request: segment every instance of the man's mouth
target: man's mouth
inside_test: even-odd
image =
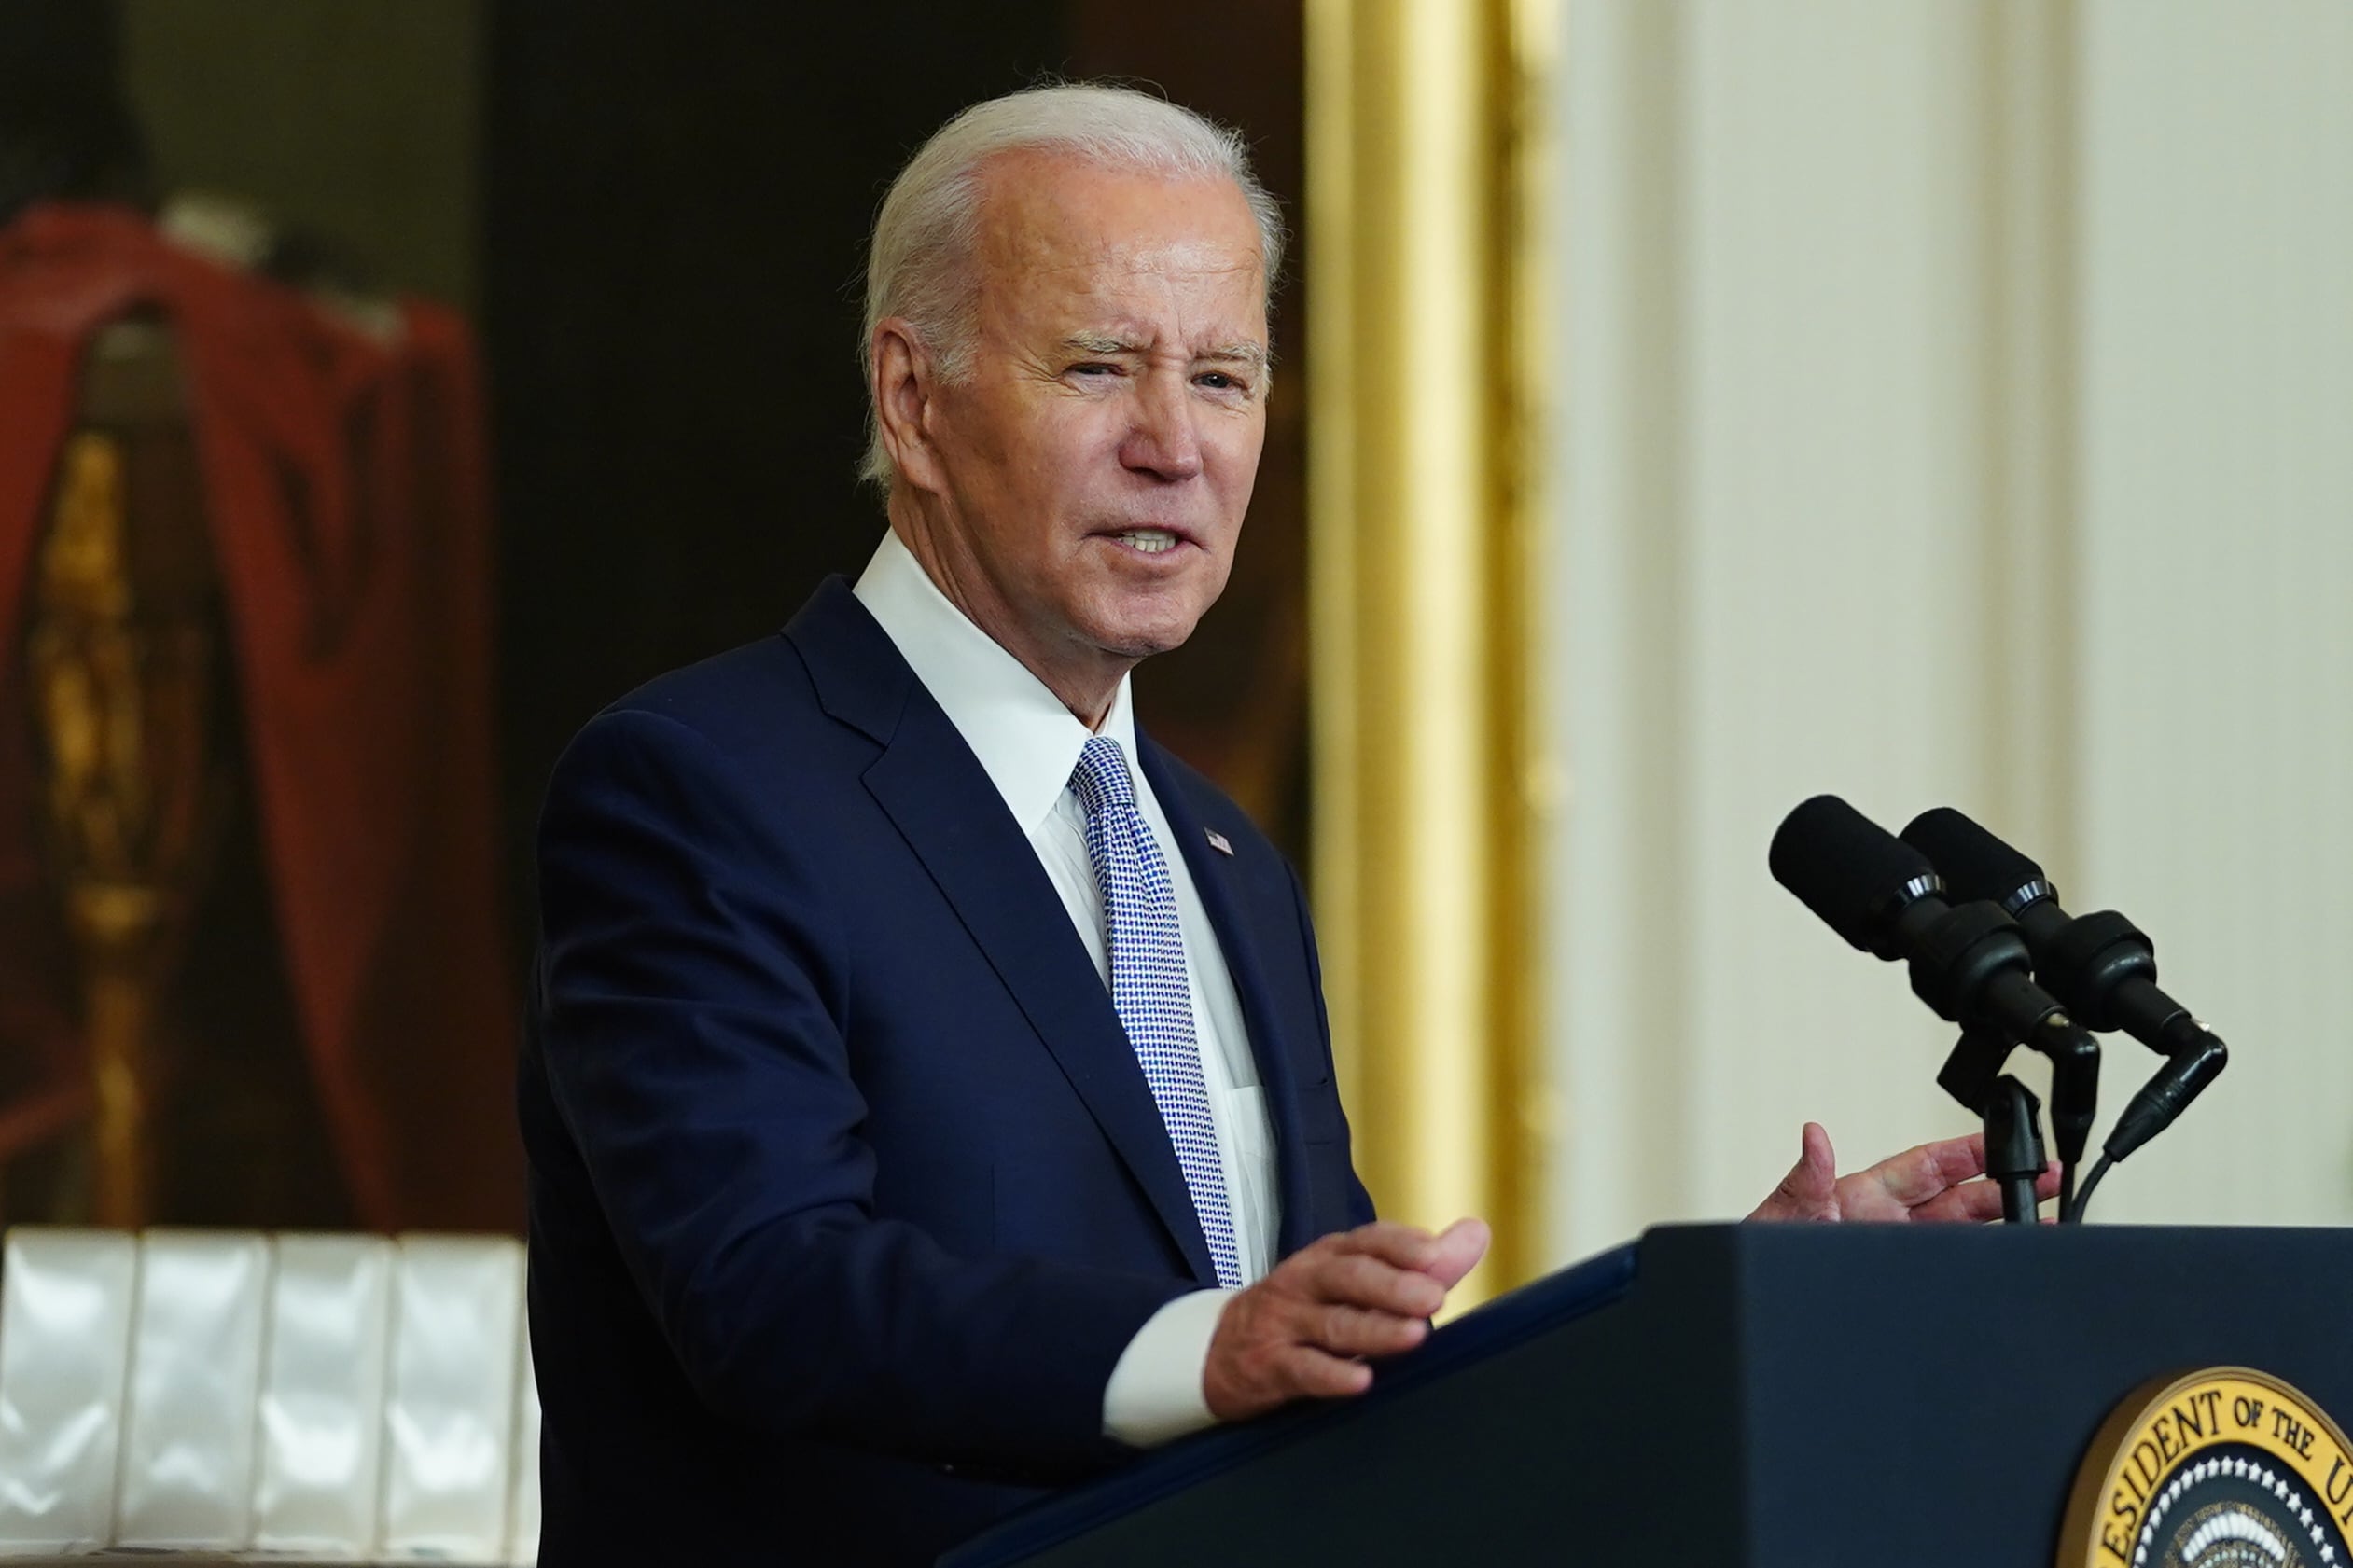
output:
[[[1159,554],[1173,548],[1178,542],[1177,535],[1167,530],[1146,528],[1126,531],[1115,535],[1121,542],[1146,554]]]

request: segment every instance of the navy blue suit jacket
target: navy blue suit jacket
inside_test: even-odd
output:
[[[537,844],[542,932],[519,1097],[530,1164],[530,1321],[543,1408],[543,1562],[920,1563],[1018,1504],[1122,1456],[1101,1433],[1103,1390],[1121,1349],[1160,1305],[1216,1278],[1176,1159],[1098,974],[1030,844],[978,761],[875,621],[837,577],[779,635],[657,680],[592,720],[554,770]],[[1278,1147],[1281,1253],[1371,1217],[1351,1166],[1304,901],[1291,869],[1228,799],[1147,740],[1138,759],[1185,853],[1238,988]]]

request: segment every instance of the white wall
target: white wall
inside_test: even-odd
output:
[[[2082,323],[2082,679],[2078,835],[2087,891],[2129,911],[2157,937],[2164,979],[2235,1045],[2231,1072],[2173,1135],[2115,1175],[2111,1217],[2338,1223],[2353,1218],[2353,7],[2329,0],[2266,0],[2226,7],[2111,0],[2087,7],[2082,35],[2082,230],[2077,304]]]
[[[2040,855],[2078,909],[2118,905],[2158,937],[2165,980],[2235,1045],[2232,1071],[2183,1123],[2102,1187],[2103,1217],[2331,1221],[2353,1218],[2353,1054],[2341,1048],[2353,914],[2353,7],[2312,0],[2213,7],[2188,0],[1578,0],[1569,7],[1560,108],[1562,363],[1550,661],[1570,794],[1552,867],[1552,1070],[1565,1110],[1551,1202],[1553,1256],[1573,1256],[1661,1219],[1741,1213],[1787,1169],[1803,1119],[1825,1120],[1851,1164],[1970,1124],[1932,1086],[1950,1033],[1910,997],[1900,971],[1850,951],[1766,877],[1764,849],[1782,813],[1814,791],[1837,791],[1893,829],[1928,804],[1957,803]],[[2156,1060],[2122,1040],[2109,1048],[2111,1113]]]

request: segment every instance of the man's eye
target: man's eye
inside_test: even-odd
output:
[[[1084,362],[1071,368],[1070,374],[1093,377],[1114,376],[1119,374],[1119,367],[1102,362]]]

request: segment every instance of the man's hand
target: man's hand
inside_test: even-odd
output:
[[[1998,1185],[1980,1179],[1985,1172],[1983,1133],[1922,1145],[1843,1179],[1836,1176],[1835,1159],[1829,1135],[1819,1124],[1809,1122],[1803,1128],[1801,1159],[1772,1194],[1747,1217],[1752,1220],[1981,1223],[2001,1217],[2002,1204]],[[2053,1198],[2058,1190],[2059,1170],[2055,1164],[2046,1169],[2037,1185],[2038,1199]]]
[[[1463,1218],[1438,1235],[1400,1224],[1376,1223],[1320,1239],[1281,1262],[1263,1279],[1227,1302],[1213,1338],[1204,1375],[1204,1392],[1211,1413],[1225,1421],[1248,1419],[1301,1397],[1338,1397],[1360,1394],[1371,1385],[1371,1370],[1361,1358],[1395,1354],[1419,1344],[1428,1332],[1427,1319],[1487,1250],[1490,1231],[1482,1221]]]

